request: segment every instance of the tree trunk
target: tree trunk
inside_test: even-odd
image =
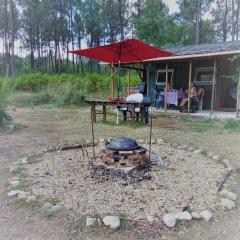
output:
[[[200,44],[200,29],[201,13],[201,0],[197,0],[197,4],[196,19],[196,27],[195,40],[195,44],[198,45]]]
[[[15,58],[14,49],[14,37],[15,33],[14,24],[14,9],[13,0],[10,0],[10,21],[11,37],[11,52],[10,63],[11,75],[14,76],[15,76],[16,72],[15,71],[14,56]]]
[[[235,37],[235,33],[236,29],[234,28],[236,28],[235,23],[235,0],[232,0],[232,29],[231,33],[232,37],[232,41],[234,41]]]
[[[224,14],[223,27],[223,41],[226,42],[227,38],[227,21],[228,7],[228,1],[226,0],[225,3],[225,10]]]
[[[239,21],[240,7],[240,0],[238,0],[237,3],[236,18],[236,27],[235,25],[236,29],[235,32],[236,30],[236,40],[239,40]]]

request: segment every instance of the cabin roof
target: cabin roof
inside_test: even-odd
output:
[[[176,55],[181,55],[179,56],[186,55],[204,54],[209,53],[220,53],[238,50],[240,50],[240,41],[235,41],[231,42],[225,42],[208,44],[194,45],[178,46],[170,48],[163,49]]]
[[[160,57],[146,60],[145,62],[165,61],[180,60],[197,59],[206,58],[213,58],[219,56],[225,56],[229,55],[240,54],[240,41],[235,41],[231,42],[214,43],[210,44],[192,45],[180,46],[176,46],[176,47],[161,49],[170,52],[174,54],[174,56],[164,57]]]

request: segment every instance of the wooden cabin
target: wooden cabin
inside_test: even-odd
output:
[[[185,46],[163,49],[176,55],[173,56],[153,59],[145,61],[143,65],[143,70],[147,83],[146,95],[150,97],[151,101],[154,101],[156,97],[156,91],[163,91],[166,84],[166,82],[171,83],[174,89],[188,89],[190,82],[193,82],[196,88],[204,88],[205,92],[203,103],[203,109],[207,110],[236,111],[237,97],[237,83],[230,78],[236,72],[236,68],[239,62],[231,60],[235,54],[240,54],[240,41],[236,41],[234,42],[229,42],[221,43]]]

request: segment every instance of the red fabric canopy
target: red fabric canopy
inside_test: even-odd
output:
[[[96,60],[112,64],[125,63],[129,63],[140,62],[149,59],[161,57],[165,57],[174,55],[174,54],[159,49],[151,46],[140,41],[135,39],[129,39],[123,41],[104,46],[101,46],[93,48],[78,50],[74,50],[70,52],[72,53],[86,57]]]

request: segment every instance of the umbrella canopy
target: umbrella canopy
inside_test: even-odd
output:
[[[151,46],[140,41],[135,39],[130,39],[119,42],[108,45],[92,48],[79,50],[75,50],[71,51],[71,53],[79,55],[93,59],[99,61],[112,64],[126,63],[134,63],[143,61],[149,59],[160,57],[165,57],[174,55],[174,54],[159,49]]]

